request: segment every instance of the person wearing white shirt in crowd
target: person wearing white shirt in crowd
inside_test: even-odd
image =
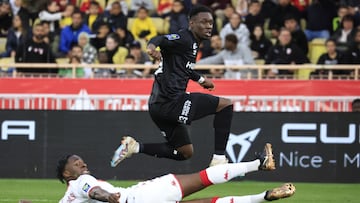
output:
[[[241,22],[241,16],[237,13],[233,13],[230,18],[229,21],[229,23],[224,26],[221,30],[220,32],[220,36],[223,40],[223,45],[225,42],[224,40],[226,35],[230,34],[234,34],[237,36],[238,40],[238,44],[240,44],[248,46],[250,43],[250,33],[247,27],[244,23]]]
[[[241,65],[248,64],[252,65],[255,64],[250,48],[247,45],[239,44],[237,38],[235,34],[228,34],[225,38],[225,42],[224,49],[217,54],[213,56],[207,57],[198,61],[197,64],[223,64],[226,66]],[[257,72],[256,70],[246,69],[236,70],[229,68],[227,68],[223,76],[227,79],[235,79],[246,78],[248,73],[250,73],[252,77],[256,76]]]

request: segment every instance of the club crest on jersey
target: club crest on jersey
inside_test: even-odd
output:
[[[180,39],[180,35],[176,34],[169,34],[164,36],[169,40],[175,40]]]
[[[88,192],[89,188],[90,190],[90,185],[88,183],[84,183],[86,184],[82,187],[82,189],[84,192]]]

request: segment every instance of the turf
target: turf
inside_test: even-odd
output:
[[[50,203],[57,202],[62,196],[66,188],[66,184],[62,184],[57,180],[53,179],[49,180],[22,179],[0,179],[0,203],[17,203],[20,199],[32,200],[33,203]],[[310,202],[342,203],[359,202],[358,196],[356,195],[360,188],[360,184],[331,184],[309,183],[294,183],[297,189],[296,193],[293,197],[279,201],[283,203],[290,202],[301,202],[312,203]],[[243,195],[259,193],[267,189],[280,185],[282,183],[268,182],[235,181],[210,187],[185,199],[191,199],[205,197],[233,195]],[[109,181],[116,186],[128,186],[136,182],[134,181]]]

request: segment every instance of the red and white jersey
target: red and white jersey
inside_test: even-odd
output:
[[[99,180],[90,175],[86,174],[79,176],[78,179],[70,181],[66,192],[64,196],[59,202],[60,203],[99,203],[102,201],[95,200],[90,198],[89,196],[89,192],[95,187],[100,187],[105,190],[111,193],[121,192],[120,193],[120,203],[125,203],[127,198],[127,189],[113,186],[109,183],[108,182]]]

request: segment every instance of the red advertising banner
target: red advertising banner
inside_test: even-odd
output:
[[[22,78],[13,79],[11,78],[0,79],[0,109],[62,109],[85,110],[147,110],[147,100],[150,93],[153,79],[86,79]],[[349,107],[349,103],[353,98],[360,97],[360,81],[334,80],[218,80],[214,80],[215,86],[215,91],[207,91],[194,82],[190,82],[188,91],[195,92],[202,92],[222,96],[231,97],[234,101],[235,111],[347,111]]]

